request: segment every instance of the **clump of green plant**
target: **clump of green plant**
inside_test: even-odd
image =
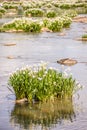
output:
[[[55,20],[50,20],[49,24],[47,25],[48,29],[52,30],[53,32],[57,32],[61,31],[61,30],[63,27],[63,23],[61,19],[53,19]]]
[[[72,18],[76,17],[78,13],[77,12],[76,10],[69,10],[65,12],[64,15],[69,17]]]
[[[70,9],[71,7],[71,5],[66,3],[67,4],[60,4],[60,8],[63,9]]]
[[[82,38],[87,38],[87,34],[83,34],[85,35],[82,35]]]
[[[7,3],[3,3],[3,8],[7,10],[8,8],[9,10],[9,4]]]
[[[18,5],[18,4],[13,3],[9,2],[11,3],[7,2],[3,2],[3,8],[6,9],[17,9]]]
[[[0,7],[0,13],[4,14],[6,11],[4,8]]]
[[[59,7],[59,3],[58,2],[54,2],[52,3],[55,7]]]
[[[8,83],[12,86],[16,96],[16,100],[17,99],[27,98],[29,102],[32,102],[33,100],[42,101],[47,101],[49,99],[53,99],[58,97],[62,98],[67,97],[71,98],[75,89],[76,89],[76,83],[72,76],[68,76],[64,73],[59,72],[56,70],[52,68],[47,68],[47,63],[42,63],[38,66],[39,65],[32,66],[34,67],[28,66],[27,66],[24,68],[18,70],[10,75]]]
[[[74,10],[76,10],[78,14],[87,14],[87,7],[79,7]]]
[[[3,15],[4,14],[0,12],[0,19]]]
[[[37,22],[31,22],[31,23],[26,25],[26,26],[23,30],[26,32],[40,32],[41,30],[41,25]]]
[[[49,22],[50,21],[46,18],[47,19],[43,19],[43,26],[46,27],[48,26]]]
[[[47,9],[48,8],[52,8],[52,4],[51,3],[47,3],[49,4],[46,4]]]
[[[9,7],[9,9],[17,9],[18,7],[18,5],[14,5],[10,4]]]
[[[49,13],[48,11],[46,15],[47,17],[48,18],[52,18],[56,17],[56,12],[54,11],[49,11]]]
[[[33,17],[42,17],[44,13],[41,9],[29,9],[25,11],[25,16],[29,16],[29,15]]]
[[[30,2],[25,2],[27,3],[22,3],[23,9],[26,10],[30,9],[35,7],[34,3]]]
[[[61,19],[63,22],[63,27],[65,28],[70,27],[72,20],[71,18],[67,16],[63,16]]]
[[[13,30],[18,31],[22,30],[20,31],[29,32],[40,32],[41,28],[41,24],[39,22],[35,21],[29,21],[28,19],[24,18],[19,18],[15,19],[12,21],[8,23],[5,23],[2,27],[2,28],[4,31],[8,31],[11,30],[12,31]]]

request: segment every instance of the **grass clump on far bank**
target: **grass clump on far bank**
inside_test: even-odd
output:
[[[58,97],[61,98],[66,98],[66,97],[70,98],[72,97],[74,92],[76,89],[76,81],[71,77],[73,76],[68,76],[64,73],[62,73],[52,68],[47,68],[47,64],[46,63],[42,63],[38,66],[39,65],[32,66],[34,67],[28,66],[27,66],[24,68],[18,70],[9,76],[9,82],[8,80],[10,87],[11,85],[15,93],[17,99],[27,98],[29,102],[32,102],[33,100],[38,101],[46,101],[50,99],[53,99]]]
[[[46,15],[48,19],[49,18],[53,18],[57,16],[56,12],[54,11],[48,11]]]
[[[29,9],[25,11],[25,16],[38,17],[42,17],[44,13],[41,9]]]

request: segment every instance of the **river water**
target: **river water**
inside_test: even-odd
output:
[[[55,33],[45,32],[39,34],[17,33],[0,33],[0,130],[53,130],[71,130],[69,129],[76,130],[87,130],[87,76],[87,42],[78,41],[77,38],[80,38],[83,34],[87,32],[87,24],[83,23],[77,23],[73,22],[70,28],[62,31],[66,34],[63,36],[59,36],[59,33]],[[70,72],[73,76],[80,84],[84,86],[84,87],[75,94],[72,101],[58,101],[54,104],[43,104],[27,105],[29,104],[21,105],[15,105],[15,96],[8,88],[8,82],[9,74],[14,71],[17,69],[15,68],[20,68],[26,65],[30,65],[39,63],[43,61],[50,63],[47,65],[54,67],[58,68],[58,69],[63,71],[65,69],[69,67],[65,66],[62,66],[57,63],[57,60],[59,60],[63,58],[72,58],[77,60],[79,62],[75,65],[70,67],[71,71]],[[11,46],[5,46],[6,43],[14,43],[17,45]],[[0,24],[6,21],[8,21],[11,19],[0,19]]]

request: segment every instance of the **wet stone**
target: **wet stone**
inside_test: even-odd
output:
[[[77,63],[77,60],[72,59],[68,58],[64,58],[66,59],[62,59],[58,61],[57,62],[57,63],[62,64],[67,66],[71,66]]]
[[[14,57],[12,56],[7,56],[7,59],[14,59]]]

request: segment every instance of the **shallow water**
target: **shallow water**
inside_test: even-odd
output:
[[[78,38],[82,36],[82,34],[86,33],[87,29],[87,24],[81,23],[72,23],[70,29],[68,29],[64,30],[65,36],[59,36],[59,33],[49,33],[44,32],[39,34],[17,33],[0,33],[0,86],[0,130],[26,130],[24,129],[33,130],[59,130],[57,129],[64,130],[78,130],[78,129],[82,130],[86,130],[87,128],[87,100],[86,102],[87,94],[87,42],[84,42],[76,40]],[[41,120],[37,118],[37,123],[36,121],[35,123],[36,119],[32,113],[33,112],[38,115],[39,114],[38,109],[39,109],[37,104],[37,106],[33,106],[27,105],[20,107],[22,106],[15,105],[14,101],[15,99],[15,95],[8,89],[8,85],[7,83],[9,76],[9,74],[17,68],[23,67],[24,66],[28,64],[29,65],[40,63],[40,61],[45,61],[49,62],[49,66],[55,67],[60,69],[62,71],[68,67],[65,66],[63,67],[58,64],[57,65],[57,60],[61,59],[62,58],[68,58],[66,57],[75,59],[79,62],[77,64],[71,67],[71,74],[72,72],[74,78],[78,81],[85,87],[73,96],[73,101],[67,103],[65,105],[63,101],[61,105],[59,105],[63,107],[61,109],[57,104],[60,102],[56,103],[57,107],[54,104],[51,109],[55,111],[50,111],[50,116],[52,115],[52,119],[50,118],[50,123],[49,123],[48,122],[49,114],[47,114],[49,108],[44,112],[44,116],[46,114],[47,118],[45,120],[45,125],[40,123]],[[6,43],[16,43],[16,45],[14,46],[7,46],[3,45]],[[5,19],[0,19],[0,23],[4,22],[5,20]],[[8,58],[9,56],[14,58],[10,59]],[[26,113],[28,113],[28,115],[26,118]],[[24,114],[23,111],[27,111]],[[42,116],[42,111],[40,111],[40,112]],[[6,19],[8,22],[9,20],[10,19]],[[69,117],[70,118],[65,118],[65,117]],[[46,126],[46,122],[48,123],[47,125]],[[66,108],[70,108],[69,110]],[[40,109],[42,110],[41,106]],[[28,122],[31,121],[33,122]]]

